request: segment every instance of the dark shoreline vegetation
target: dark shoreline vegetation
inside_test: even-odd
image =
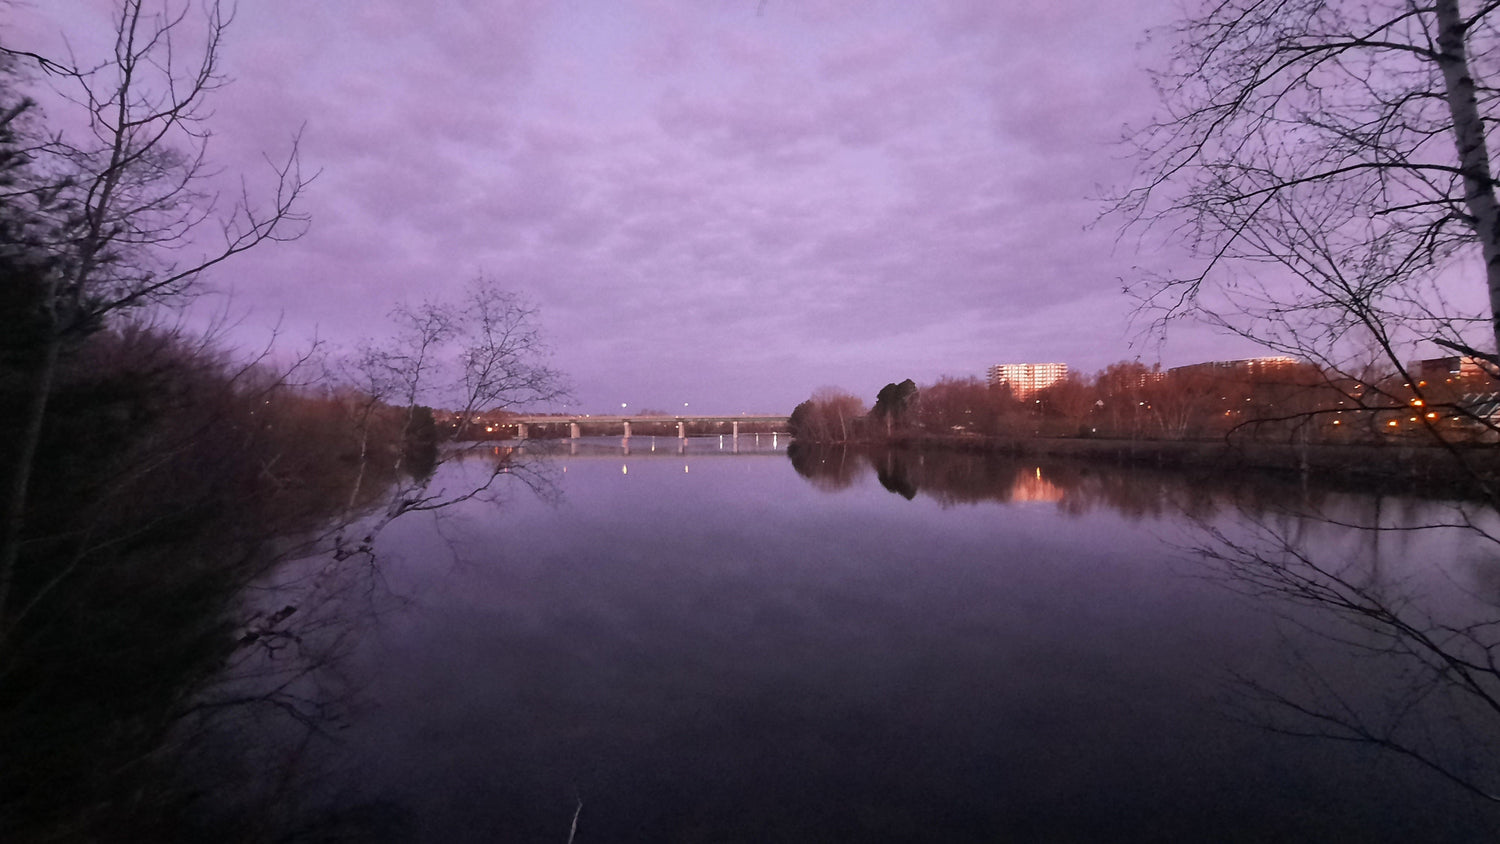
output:
[[[209,272],[247,250],[300,238],[308,221],[299,201],[311,178],[301,173],[296,136],[258,178],[230,179],[227,194],[208,154],[213,97],[226,84],[218,52],[233,16],[213,1],[172,11],[125,0],[116,5],[114,49],[96,65],[0,48],[0,434],[0,841],[276,840],[288,834],[271,812],[281,794],[231,800],[206,815],[208,785],[183,779],[199,734],[250,710],[272,712],[308,735],[323,728],[322,702],[301,685],[342,597],[330,585],[357,576],[376,580],[375,539],[396,517],[485,496],[502,475],[529,481],[526,464],[507,449],[490,452],[464,489],[428,489],[438,464],[462,456],[475,417],[509,407],[545,405],[566,393],[559,374],[546,366],[536,308],[480,275],[458,301],[395,305],[386,334],[347,350],[314,344],[291,359],[227,349],[217,331],[184,329],[182,312]],[[264,607],[266,578],[310,559],[318,563],[309,600]],[[46,114],[32,94],[49,88],[65,96],[50,100],[69,114]],[[241,688],[239,669],[284,679]]]
[[[439,455],[431,415],[377,404],[353,393],[291,389],[265,369],[244,366],[179,334],[143,328],[96,332],[70,347],[41,442],[0,650],[0,816],[7,840],[176,840],[183,832],[195,795],[173,781],[182,720],[208,704],[202,693],[233,656],[254,648],[294,646],[303,607],[285,607],[278,618],[247,617],[246,588],[285,561],[324,550],[342,528],[386,507],[391,487],[430,474]],[[13,362],[0,371],[0,439],[13,448],[24,402],[11,400],[25,381]],[[246,706],[281,706],[270,693]]]
[[[226,795],[234,784],[217,782],[219,766],[244,766],[263,749],[216,742],[241,718],[279,717],[295,734],[314,735],[337,723],[337,700],[303,678],[328,669],[342,644],[332,632],[353,623],[346,592],[364,595],[377,588],[380,565],[373,545],[380,531],[400,515],[485,496],[500,477],[535,483],[527,458],[437,422],[429,407],[396,405],[331,378],[296,384],[286,371],[246,362],[182,331],[131,323],[78,336],[63,353],[40,439],[10,593],[0,623],[0,837],[7,841],[182,840],[278,840],[306,820],[277,813],[288,794]],[[13,343],[0,364],[0,455],[12,466],[30,376],[26,347]],[[323,584],[298,600],[266,605],[269,579],[310,563]],[[460,460],[477,464],[462,489],[427,489],[439,465]],[[255,769],[296,764],[291,751]]]
[[[484,378],[468,377],[468,396],[447,389],[457,377],[428,363],[420,372],[404,368],[412,338],[398,335],[342,361],[334,354],[277,368],[221,350],[212,340],[131,318],[70,330],[55,359],[34,451],[20,454],[37,384],[41,341],[25,332],[9,333],[0,346],[0,453],[8,472],[25,464],[31,473],[0,614],[0,838],[7,840],[219,840],[231,828],[247,841],[278,840],[291,826],[271,809],[288,797],[279,793],[227,800],[222,789],[182,777],[204,750],[199,739],[256,712],[268,712],[308,736],[337,720],[320,690],[305,688],[305,676],[326,668],[340,642],[323,640],[347,625],[344,590],[369,594],[380,578],[375,538],[399,516],[489,496],[501,477],[533,486],[541,481],[516,450],[477,443],[474,408],[536,395],[514,387],[518,376],[551,390],[556,373],[538,365],[532,313],[481,282],[472,295],[496,306],[490,316],[510,321],[524,348],[462,345],[469,362],[504,356],[508,364],[488,370],[512,386],[500,391]],[[319,587],[289,603],[265,606],[268,577],[313,560]],[[460,487],[428,488],[439,465],[472,457],[481,465]],[[0,306],[23,314],[40,309],[32,286],[9,285]],[[459,411],[434,411],[416,400],[427,393],[458,396]],[[424,337],[429,349],[464,337]],[[266,764],[294,765],[291,753]]]

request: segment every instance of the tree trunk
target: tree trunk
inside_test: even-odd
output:
[[[1444,79],[1445,97],[1453,122],[1453,134],[1464,184],[1465,203],[1474,221],[1474,229],[1480,241],[1485,268],[1490,310],[1492,352],[1500,352],[1500,208],[1497,203],[1483,122],[1477,106],[1476,87],[1470,69],[1465,41],[1466,30],[1457,0],[1436,0],[1435,6],[1438,28],[1439,64]]]
[[[3,638],[7,604],[14,579],[25,522],[31,475],[39,446],[49,400],[55,380],[62,340],[55,328],[48,330],[48,338],[26,410],[25,425],[11,472],[3,529],[0,535],[0,638]]]

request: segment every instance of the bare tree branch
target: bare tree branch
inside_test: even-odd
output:
[[[23,186],[6,194],[8,203],[25,202],[26,229],[21,236],[28,248],[47,256],[35,310],[41,339],[16,460],[7,468],[5,510],[0,528],[0,619],[4,619],[24,528],[31,473],[64,345],[98,328],[118,313],[189,297],[205,271],[263,243],[297,239],[308,221],[296,206],[312,177],[301,173],[297,136],[283,159],[271,163],[273,198],[268,207],[256,204],[243,184],[239,195],[222,204],[207,168],[209,101],[226,83],[220,67],[222,42],[233,16],[216,0],[203,4],[118,0],[113,54],[91,66],[55,60],[24,49],[0,48],[0,56],[32,64],[84,113],[87,125],[83,132],[49,134],[27,145]],[[188,53],[182,49],[190,23],[204,29]],[[218,243],[203,243],[206,232],[216,230]],[[25,104],[8,108],[8,124]]]

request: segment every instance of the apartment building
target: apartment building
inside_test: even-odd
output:
[[[991,386],[1007,385],[1016,397],[1024,397],[1043,389],[1066,377],[1068,368],[1065,363],[1048,362],[1050,363],[1018,363],[993,365],[987,370],[988,382]]]

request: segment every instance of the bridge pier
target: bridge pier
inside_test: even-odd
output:
[[[631,426],[629,420],[625,420],[623,423],[623,437],[628,440],[631,436]]]
[[[580,425],[575,421],[570,423],[570,439],[578,439],[580,436]]]
[[[517,431],[517,439],[527,439],[528,434],[526,423],[516,423]]]
[[[739,421],[732,421],[732,434],[733,438],[737,439],[739,435]]]
[[[686,439],[686,434],[685,421],[679,420],[677,424],[677,434],[679,439]]]

